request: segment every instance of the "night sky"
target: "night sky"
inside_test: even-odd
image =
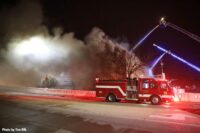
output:
[[[44,16],[43,24],[47,26],[50,32],[53,27],[58,26],[62,26],[65,32],[75,32],[75,36],[80,39],[84,39],[84,37],[92,28],[96,26],[100,28],[108,35],[112,38],[129,42],[133,46],[150,30],[158,24],[160,18],[164,16],[170,22],[199,36],[200,36],[200,8],[197,0],[190,0],[186,2],[182,0],[165,0],[160,1],[134,0],[114,0],[110,1],[106,0],[96,1],[97,0],[89,1],[84,1],[80,2],[75,0],[41,0]],[[158,28],[136,51],[136,53],[147,65],[155,58],[162,54],[162,53],[152,46],[153,42],[171,51],[192,63],[200,67],[200,43],[199,43],[183,34],[169,27],[165,28]],[[200,73],[168,55],[163,58],[164,67],[167,77],[172,78],[178,78],[187,83],[187,79],[200,83]],[[0,8],[6,5],[9,6],[14,6],[18,1],[7,0],[0,2],[1,4]],[[159,64],[155,70],[158,74],[160,71]]]

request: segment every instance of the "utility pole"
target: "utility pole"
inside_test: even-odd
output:
[[[164,64],[162,60],[160,61],[161,69],[161,73],[162,79],[165,79],[166,78],[165,75],[163,68]]]
[[[162,60],[160,61],[161,69],[161,73],[163,73],[163,66],[164,64]]]

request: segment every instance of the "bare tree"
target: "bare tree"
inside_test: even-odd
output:
[[[127,64],[126,66],[127,78],[131,78],[136,77],[136,78],[142,76],[140,75],[144,75],[144,65],[138,58],[135,54],[131,53],[127,53],[126,56],[126,60]]]

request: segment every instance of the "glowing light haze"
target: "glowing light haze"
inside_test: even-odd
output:
[[[67,48],[66,46],[64,50],[63,48],[64,47],[58,44],[54,44],[53,41],[52,41],[47,38],[42,37],[44,36],[34,36],[20,41],[18,42],[13,42],[12,49],[11,47],[12,51],[11,52],[14,57],[20,59],[27,58],[35,62],[45,62],[50,61],[57,58],[62,58],[66,57],[68,53]]]

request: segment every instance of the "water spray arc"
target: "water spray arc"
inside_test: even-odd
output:
[[[155,44],[152,45],[157,48],[161,51],[166,53],[170,55],[176,59],[187,65],[196,70],[199,72],[200,72],[200,68],[194,65],[180,57],[170,52],[170,51],[163,48]]]
[[[153,70],[154,68],[158,63],[164,56],[165,54],[166,56],[166,52],[162,54],[152,62],[150,67],[148,71],[148,75],[151,76],[153,76]]]
[[[167,26],[172,28],[184,34],[200,43],[200,37],[180,27],[172,23],[166,21],[164,17],[162,17],[159,22],[159,25],[157,25],[151,30],[137,43],[135,45],[130,51],[130,52],[134,52],[134,50],[142,44],[147,38],[148,37],[159,27],[161,27],[166,28]]]
[[[136,44],[130,51],[132,52],[145,41],[145,39],[153,33],[159,26],[158,24],[157,26],[156,26],[145,35],[141,40],[137,43]]]
[[[151,69],[153,69],[164,56],[166,53],[163,53],[163,54],[159,56],[156,60],[154,60],[150,68]]]

